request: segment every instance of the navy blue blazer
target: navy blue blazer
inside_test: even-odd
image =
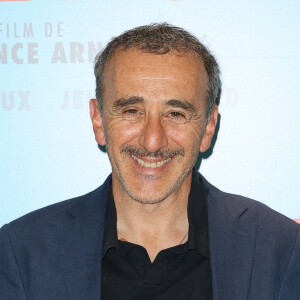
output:
[[[101,298],[101,258],[105,219],[106,202],[110,176],[104,184],[89,194],[46,207],[18,219],[2,227],[0,233],[0,300],[20,300],[24,299],[37,300],[59,299],[82,300],[96,300]],[[271,299],[288,300],[300,300],[300,232],[298,224],[258,202],[240,196],[224,193],[210,184],[199,174],[198,176],[209,189],[208,204],[209,238],[213,288],[213,298],[217,300],[267,300]]]

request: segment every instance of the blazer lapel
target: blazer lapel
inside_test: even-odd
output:
[[[101,187],[91,193],[79,198],[77,202],[66,211],[65,221],[57,225],[59,250],[61,261],[63,275],[69,299],[76,300],[88,299],[95,300],[101,298],[101,260],[104,231],[107,195],[109,184],[111,178],[110,176]]]
[[[209,241],[213,287],[213,296],[215,300],[247,299],[249,290],[254,252],[255,248],[256,230],[255,223],[247,221],[247,206],[239,201],[235,202],[225,199],[225,195],[212,186],[203,178],[202,179],[209,187],[208,204]],[[104,232],[107,194],[111,179],[111,175],[101,187],[91,193],[79,198],[77,202],[65,213],[64,221],[57,225],[59,251],[64,279],[69,299],[75,300],[88,299],[94,300],[101,299],[101,264],[102,248]]]
[[[214,197],[213,193],[209,194],[208,199],[209,244],[210,248],[213,288],[214,299],[221,300],[231,300],[235,299],[242,300],[248,298],[255,246],[256,234],[256,228],[253,222],[246,221],[245,215],[247,215],[248,206],[240,201],[232,202],[219,191],[214,191],[220,195]]]

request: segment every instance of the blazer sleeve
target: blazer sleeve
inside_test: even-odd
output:
[[[279,296],[279,300],[295,300],[300,299],[300,225],[298,225],[298,232],[294,248],[289,261],[283,280],[282,286],[281,289]]]
[[[25,295],[24,288],[20,272],[11,241],[8,229],[8,225],[4,225],[0,230],[0,299],[11,300],[17,300],[15,299],[25,300],[26,299]]]

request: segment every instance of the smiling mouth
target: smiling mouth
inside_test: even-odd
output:
[[[155,168],[160,167],[169,162],[170,160],[171,162],[172,157],[169,158],[165,160],[157,162],[148,162],[141,159],[133,155],[130,156],[139,164],[145,167],[150,168]]]

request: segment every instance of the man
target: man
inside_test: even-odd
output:
[[[96,59],[95,70],[97,99],[90,100],[90,113],[96,140],[101,147],[105,145],[112,167],[112,173],[101,187],[86,195],[56,204],[23,217],[3,227],[0,236],[0,299],[186,299],[300,299],[300,248],[299,225],[259,203],[249,199],[224,193],[215,188],[193,169],[199,152],[204,152],[209,149],[217,123],[219,98],[221,89],[218,66],[213,56],[197,39],[184,30],[165,24],[154,24],[133,29],[113,39]]]

